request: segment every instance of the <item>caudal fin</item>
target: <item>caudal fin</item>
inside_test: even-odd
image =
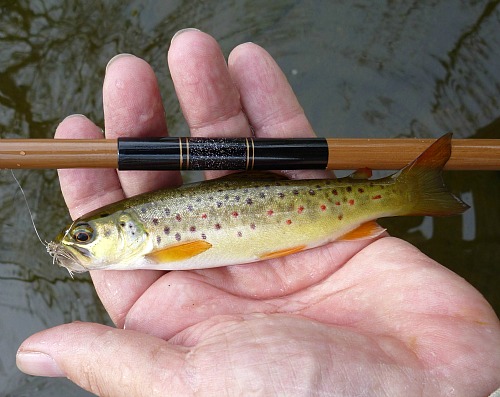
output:
[[[442,169],[450,157],[451,153],[451,142],[452,134],[448,133],[437,140],[428,148],[415,160],[395,175],[397,184],[404,184],[404,190],[409,191],[407,206],[403,209],[404,215],[418,215],[445,216],[459,214],[467,210],[469,206],[451,193],[446,187],[442,178]]]

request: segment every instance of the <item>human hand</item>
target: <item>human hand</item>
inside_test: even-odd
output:
[[[91,273],[98,294],[117,328],[83,322],[62,325],[33,335],[19,347],[18,366],[27,373],[44,376],[65,376],[84,388],[99,395],[122,396],[187,395],[279,394],[284,395],[452,395],[465,396],[486,395],[500,385],[500,324],[490,306],[472,286],[404,241],[386,236],[375,241],[341,242],[260,263],[194,271],[95,271]],[[193,136],[249,136],[252,127],[257,137],[313,136],[313,132],[282,72],[265,50],[249,42],[232,50],[227,68],[220,49],[211,37],[199,31],[187,31],[174,38],[169,51],[169,66],[180,104]],[[107,68],[103,91],[106,137],[166,135],[167,129],[157,83],[151,68],[143,61],[130,55],[114,59]],[[180,184],[178,172],[123,172],[82,169],[59,171],[62,190],[73,219],[105,204],[145,191]],[[59,138],[100,138],[100,129],[84,117],[72,117],[63,121],[55,134]],[[306,177],[320,177],[322,173],[310,171]],[[207,171],[208,179],[221,174]]]

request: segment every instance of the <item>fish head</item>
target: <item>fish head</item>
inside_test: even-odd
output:
[[[109,214],[103,213],[81,218],[72,223],[59,234],[54,241],[48,244],[48,251],[54,259],[54,262],[66,268],[71,272],[82,272],[90,270],[105,269],[117,264],[122,266],[150,249],[148,234],[142,224],[133,213],[125,210]]]

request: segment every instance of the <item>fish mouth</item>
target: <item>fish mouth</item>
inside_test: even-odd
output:
[[[89,269],[83,265],[81,261],[78,257],[76,253],[72,251],[72,248],[66,246],[59,243],[53,242],[49,242],[47,245],[47,251],[53,259],[53,263],[65,268],[71,273],[79,273],[88,271]],[[79,247],[73,247],[77,252],[85,257],[89,257],[89,252],[86,250]]]

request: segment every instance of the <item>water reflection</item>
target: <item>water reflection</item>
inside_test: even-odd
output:
[[[84,113],[99,124],[103,124],[101,87],[107,61],[118,52],[129,52],[144,58],[151,63],[158,76],[171,132],[177,136],[187,133],[166,66],[166,52],[171,36],[181,28],[194,26],[215,35],[226,55],[237,44],[250,40],[268,49],[286,73],[317,133],[323,136],[349,136],[388,137],[401,136],[436,137],[448,130],[462,137],[470,136],[499,138],[498,98],[500,79],[499,1],[423,2],[385,2],[357,1],[315,2],[283,0],[261,2],[228,0],[215,2],[176,0],[81,2],[46,0],[2,3],[0,15],[0,133],[2,138],[49,138],[60,120],[70,113]],[[0,395],[31,395],[88,395],[64,381],[52,379],[36,379],[20,374],[15,367],[15,350],[25,337],[41,329],[73,320],[107,321],[87,276],[79,276],[73,281],[65,271],[54,266],[35,236],[24,204],[8,172],[0,172],[0,333]],[[500,185],[499,172],[457,172],[446,174],[447,184],[474,207],[462,218],[401,218],[383,221],[392,234],[410,241],[431,256],[468,279],[500,310],[500,291],[498,287],[500,244],[499,210]],[[50,239],[68,219],[54,170],[17,172],[43,238]]]

